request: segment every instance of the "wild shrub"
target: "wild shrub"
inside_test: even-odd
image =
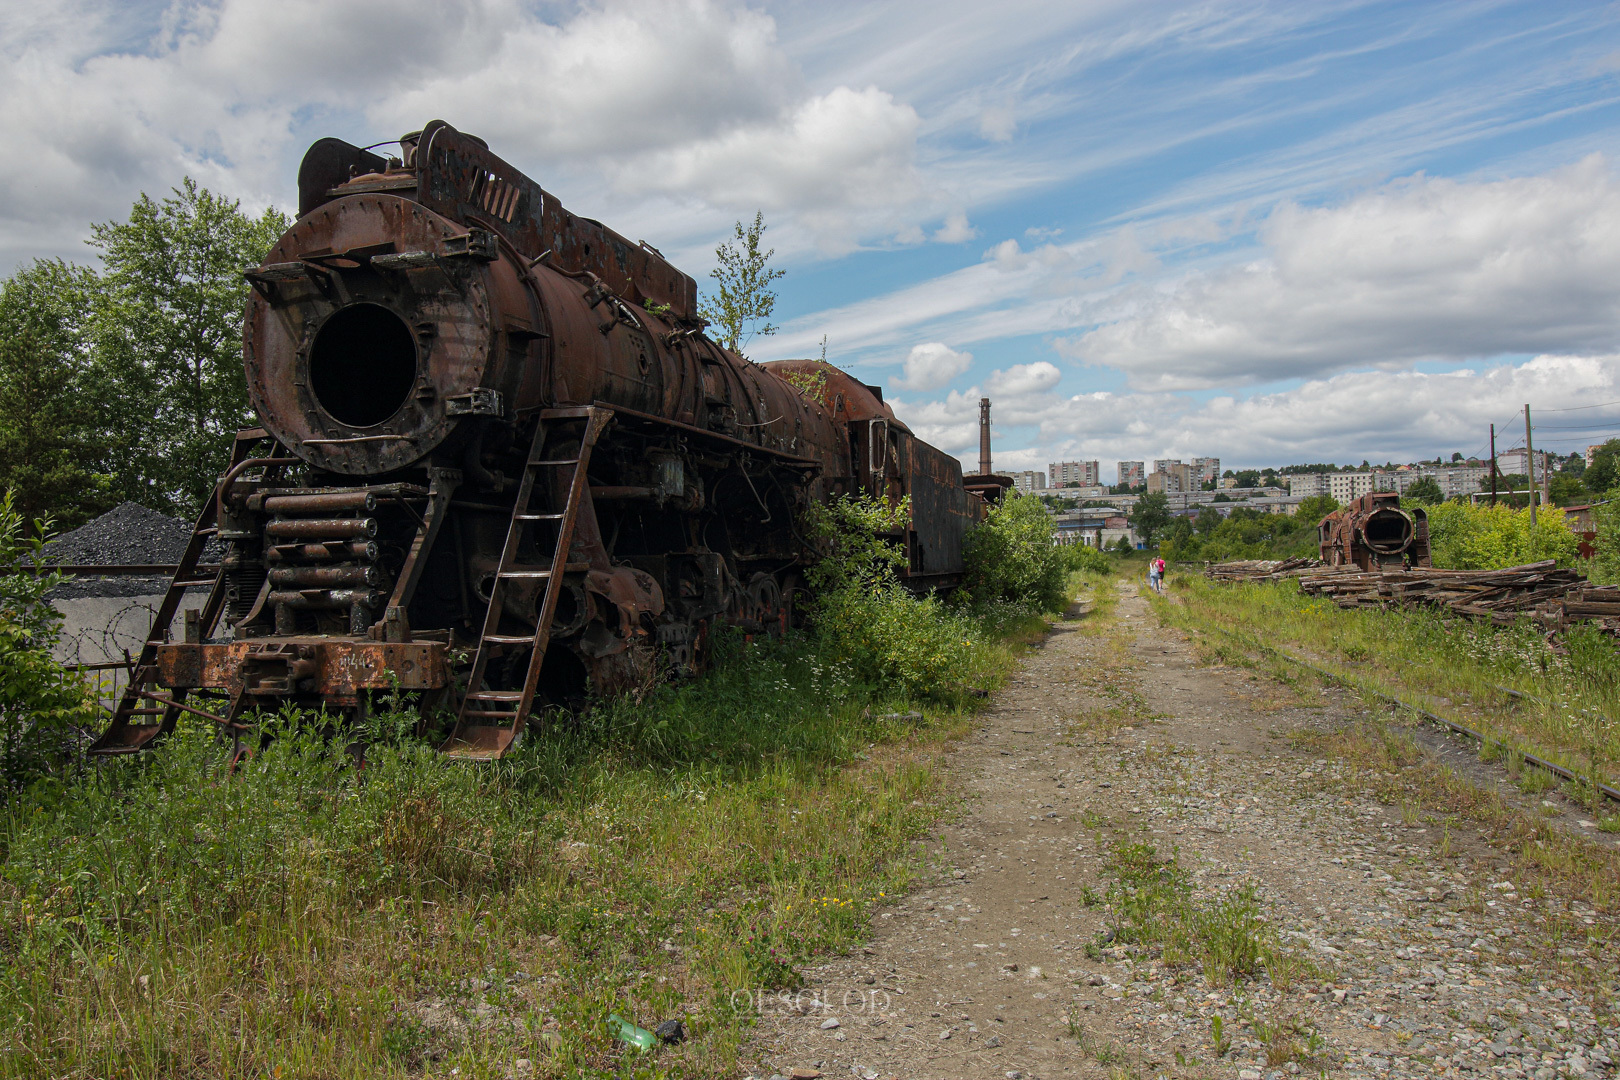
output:
[[[909,499],[894,505],[874,498],[844,499],[810,510],[806,523],[825,554],[806,576],[812,589],[811,617],[818,641],[830,662],[845,667],[856,680],[891,695],[922,701],[957,702],[969,687],[963,678],[985,665],[978,659],[989,646],[975,620],[946,606],[936,595],[915,596],[900,583],[899,572],[906,564],[905,554],[888,538],[905,530],[910,514]]]
[[[1117,566],[1116,562],[1101,550],[1082,544],[1070,544],[1059,549],[1065,570],[1072,572],[1082,571],[1105,576],[1113,573]]]
[[[1051,518],[1038,498],[1009,492],[999,505],[991,507],[985,520],[971,528],[964,542],[964,575],[966,592],[977,602],[1001,601],[1026,604],[1043,611],[1062,612],[1070,600],[1066,585],[1070,555],[1053,543]]]
[[[1593,582],[1601,584],[1620,584],[1620,488],[1616,488],[1603,497],[1603,501],[1593,506],[1592,513],[1596,538],[1594,546],[1594,555],[1589,564],[1588,575]]]
[[[55,661],[50,652],[59,635],[62,617],[45,599],[47,592],[66,579],[59,573],[41,571],[35,563],[49,531],[49,522],[36,521],[30,537],[28,524],[14,506],[13,493],[8,490],[0,500],[0,781],[3,799],[71,759],[78,725],[89,723],[94,702],[84,680]]]
[[[1532,529],[1528,509],[1518,510],[1501,503],[1495,507],[1452,501],[1428,508],[1431,554],[1434,567],[1452,569],[1499,569],[1552,558],[1561,566],[1573,566],[1577,556],[1578,539],[1570,530],[1557,509],[1541,510]]]

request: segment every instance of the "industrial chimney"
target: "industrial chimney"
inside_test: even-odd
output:
[[[989,475],[993,472],[992,463],[990,413],[991,401],[987,398],[980,398],[980,467],[979,471],[981,475]]]

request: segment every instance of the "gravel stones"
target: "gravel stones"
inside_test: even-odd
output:
[[[190,540],[192,524],[160,513],[133,502],[126,502],[44,546],[41,558],[48,564],[73,565],[174,564],[181,559]],[[51,598],[141,596],[160,593],[166,588],[168,577],[129,577],[91,578],[82,574],[52,592]],[[203,563],[217,562],[222,556],[221,544],[211,539],[202,556]]]

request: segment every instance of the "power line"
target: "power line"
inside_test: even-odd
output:
[[[1562,409],[1540,409],[1541,412],[1547,412],[1558,413],[1605,407],[1616,405],[1620,405],[1620,401],[1610,401],[1612,402],[1601,403],[1585,406],[1573,407]]]

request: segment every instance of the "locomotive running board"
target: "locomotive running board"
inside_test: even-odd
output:
[[[535,695],[561,589],[575,525],[584,500],[589,498],[587,471],[592,451],[614,411],[597,405],[543,410],[539,415],[490,596],[475,658],[452,733],[440,749],[448,757],[463,760],[496,760],[515,746],[527,723]],[[542,578],[546,588],[531,637],[498,633],[507,581]],[[483,687],[487,666],[497,650],[510,646],[530,648],[525,679],[521,690],[491,690]],[[530,522],[554,521],[558,535],[548,568],[518,566],[517,553],[523,530]],[[529,506],[541,469],[572,469],[563,510],[555,513],[530,513]],[[544,459],[544,446],[552,423],[585,423],[574,458]]]
[[[196,578],[199,560],[209,538],[217,534],[220,497],[242,471],[253,464],[292,463],[297,459],[277,456],[278,444],[269,459],[249,458],[252,447],[268,437],[261,427],[238,431],[228,469],[200,511],[186,549],[177,566],[147,634],[140,653],[107,728],[85,751],[98,757],[132,754],[148,748],[174,728],[182,711],[202,716],[231,729],[240,703],[234,700],[224,717],[183,704],[188,691],[176,688],[166,695],[156,692],[160,685],[157,660],[159,648],[167,644],[169,630],[187,588],[209,587],[209,593],[197,624],[198,636],[206,639],[219,616],[225,599],[223,565],[212,578]],[[137,718],[155,717],[151,722],[137,722]]]

